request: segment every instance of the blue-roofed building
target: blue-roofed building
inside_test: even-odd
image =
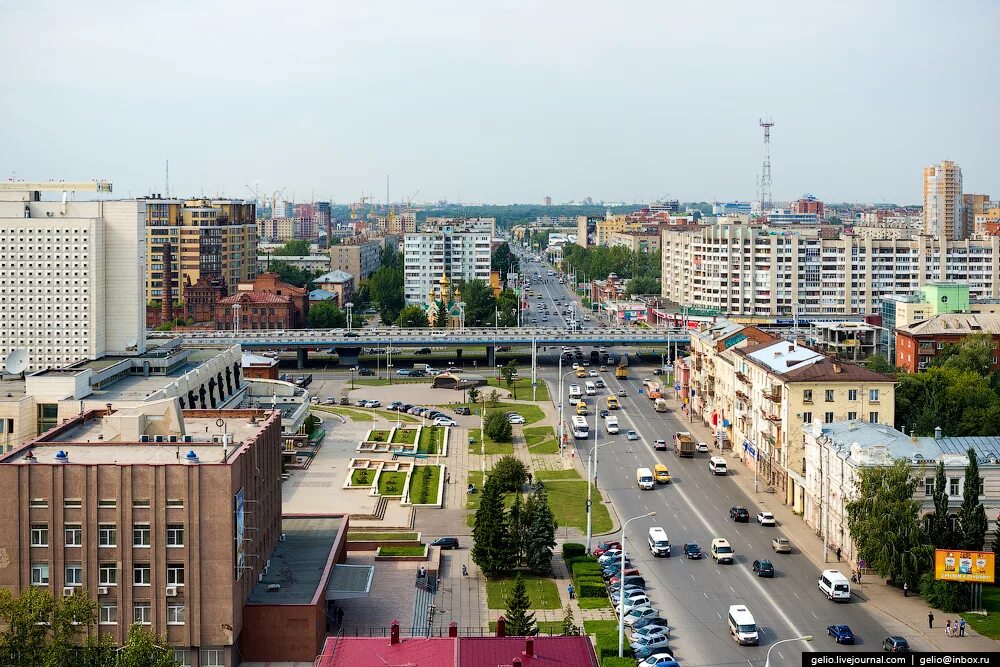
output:
[[[922,513],[925,518],[934,512],[933,499],[936,465],[943,460],[948,487],[949,512],[956,516],[962,502],[969,447],[975,451],[983,483],[982,498],[988,521],[988,536],[996,527],[1000,501],[1000,436],[968,437],[944,437],[939,428],[934,436],[912,437],[887,425],[855,420],[822,424],[818,420],[804,430],[806,469],[806,499],[803,517],[810,526],[826,533],[827,540],[833,549],[840,548],[845,561],[856,562],[856,556],[847,524],[845,506],[853,497],[857,472],[863,467],[889,465],[900,458],[909,461],[914,475],[918,480],[915,497],[922,502]]]
[[[322,289],[317,288],[309,292],[309,298],[310,302],[326,301],[331,300],[336,301],[337,295],[332,292]]]
[[[355,286],[355,279],[353,275],[347,272],[337,269],[316,278],[312,282],[316,289],[322,290],[334,295],[336,303],[339,307],[351,300]]]

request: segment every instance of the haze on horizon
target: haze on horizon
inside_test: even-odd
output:
[[[922,167],[947,158],[963,169],[965,192],[1000,192],[996,119],[1000,92],[993,82],[999,60],[995,37],[999,5],[985,1],[824,3],[513,1],[505,2],[288,2],[189,0],[158,4],[110,0],[99,5],[59,1],[0,5],[1,126],[0,177],[30,180],[108,178],[119,197],[164,192],[164,160],[170,160],[170,194],[249,197],[248,184],[268,193],[285,187],[285,199],[355,201],[363,190],[384,201],[387,173],[394,202],[420,191],[417,200],[503,203],[577,200],[646,201],[668,195],[685,201],[753,199],[762,159],[761,115],[773,118],[772,151],[774,196],[783,201],[809,192],[826,201],[920,203]]]

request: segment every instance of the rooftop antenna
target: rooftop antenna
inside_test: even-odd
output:
[[[6,358],[4,368],[5,372],[11,375],[17,375],[24,379],[23,375],[29,364],[29,351],[23,348],[19,348],[10,351]]]
[[[166,160],[165,167],[165,179],[164,195],[167,199],[170,197],[169,174],[169,160]]]
[[[770,129],[774,126],[774,122],[769,118],[761,118],[758,122],[764,133],[764,153],[762,171],[760,182],[760,199],[762,212],[771,209],[773,202],[770,149]]]

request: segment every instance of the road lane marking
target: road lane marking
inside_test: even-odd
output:
[[[718,611],[716,612],[719,619],[722,620],[721,614]]]
[[[814,611],[813,613],[812,611],[810,612],[818,621],[818,616],[817,616]]]
[[[735,589],[731,586],[730,587],[731,591],[735,594],[736,593]]]
[[[799,598],[798,594],[793,590],[793,595],[797,598]]]

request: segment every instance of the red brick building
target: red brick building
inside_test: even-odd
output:
[[[948,346],[960,344],[968,335],[986,333],[991,335],[994,343],[994,352],[992,358],[992,371],[1000,367],[1000,315],[992,315],[968,313],[945,313],[896,329],[895,365],[911,373],[915,373],[926,369],[937,356],[943,353]]]
[[[816,214],[821,221],[824,217],[825,209],[824,203],[811,195],[806,195],[791,204],[792,213],[803,214]]]
[[[227,296],[227,291],[224,281],[217,277],[209,277],[201,276],[195,284],[188,284],[185,288],[184,314],[187,319],[192,320],[196,323],[209,322],[214,322],[216,307],[219,301]]]
[[[216,303],[214,320],[218,329],[234,329],[234,318],[238,312],[240,330],[271,330],[300,328],[305,326],[308,310],[308,290],[282,282],[276,273],[265,273],[260,275],[251,283],[241,283],[236,293],[220,300]]]

